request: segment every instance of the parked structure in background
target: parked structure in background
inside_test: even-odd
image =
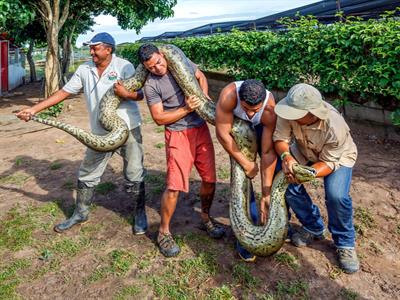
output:
[[[218,23],[212,23],[184,31],[172,32],[166,32],[157,36],[151,37],[143,37],[138,42],[143,42],[161,40],[166,40],[176,38],[181,38],[193,36],[204,36],[219,33],[224,33],[229,32],[233,29],[237,29],[242,31],[257,30],[281,30],[285,27],[277,21],[282,18],[287,17],[295,18],[297,14],[301,16],[312,15],[322,23],[333,23],[341,20],[341,17],[336,14],[341,11],[343,17],[350,16],[360,17],[364,19],[379,18],[381,14],[387,11],[393,10],[400,6],[400,0],[324,0],[304,6],[252,20],[222,22]]]
[[[5,33],[0,35],[0,95],[6,94],[10,91],[23,84],[25,80],[25,56],[23,52],[16,46],[12,43]]]

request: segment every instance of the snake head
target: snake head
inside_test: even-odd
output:
[[[315,169],[311,167],[298,164],[294,164],[293,167],[294,174],[297,180],[302,183],[305,182],[306,182],[313,180],[315,178],[317,173]]]

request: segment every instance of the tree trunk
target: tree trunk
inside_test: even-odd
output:
[[[65,36],[63,42],[63,49],[61,61],[61,71],[63,83],[65,83],[67,77],[69,72],[69,68],[71,60],[72,50],[72,44],[71,46],[72,38],[72,32],[69,36]]]
[[[45,99],[51,95],[56,92],[59,88],[60,76],[60,66],[58,58],[58,35],[59,31],[58,20],[53,20],[53,22],[48,29],[47,35],[48,47],[46,56],[45,71]]]
[[[60,0],[46,1],[48,0],[40,0],[38,3],[38,10],[44,21],[47,38],[48,47],[46,56],[45,73],[45,96],[46,98],[54,93],[59,89],[60,77],[60,64],[58,56],[58,51],[59,47],[58,42],[58,35],[68,16],[69,10],[70,0],[66,0],[60,18]]]
[[[27,59],[29,64],[30,70],[30,82],[35,82],[37,79],[35,65],[32,55],[35,43],[34,40],[30,40],[29,42],[29,46],[27,54]]]

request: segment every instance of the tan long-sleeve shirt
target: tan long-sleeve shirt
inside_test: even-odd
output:
[[[298,162],[302,164],[309,162],[316,162],[321,161],[326,163],[331,169],[336,170],[341,166],[353,167],[357,157],[357,148],[351,136],[349,128],[344,119],[334,107],[327,103],[326,104],[330,110],[328,119],[319,121],[310,125],[300,125],[295,121],[286,120],[278,117],[275,131],[273,135],[273,141],[285,141],[289,143],[293,140],[290,150]]]

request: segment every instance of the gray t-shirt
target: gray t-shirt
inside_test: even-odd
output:
[[[162,102],[164,110],[174,110],[185,105],[185,97],[183,92],[169,71],[166,74],[162,76],[158,76],[150,73],[147,79],[143,89],[149,106]],[[203,119],[199,117],[197,113],[193,112],[173,123],[166,125],[166,128],[173,131],[179,131],[200,126],[204,123]],[[192,67],[193,77],[198,67],[194,63],[189,60]]]

